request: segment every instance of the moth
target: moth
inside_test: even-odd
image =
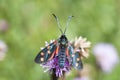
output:
[[[45,63],[51,60],[56,56],[58,57],[58,65],[61,69],[64,68],[66,58],[68,60],[70,65],[76,69],[78,69],[78,70],[82,68],[83,66],[80,56],[80,54],[76,51],[75,53],[74,49],[71,44],[68,40],[65,34],[66,31],[69,23],[71,19],[73,16],[69,16],[68,19],[64,32],[62,31],[61,26],[59,22],[58,18],[54,13],[53,15],[58,25],[58,27],[60,31],[62,34],[60,37],[60,38],[57,39],[48,45],[43,49],[39,52],[35,58],[35,62],[41,64]]]

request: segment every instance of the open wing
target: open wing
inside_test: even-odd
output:
[[[35,57],[35,62],[38,63],[44,63],[53,58],[54,57],[57,46],[57,40],[47,46],[37,54],[36,59]]]
[[[82,60],[81,60],[79,52],[75,52],[72,56],[72,65],[74,68],[79,70],[83,68]]]

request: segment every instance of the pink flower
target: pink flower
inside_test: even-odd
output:
[[[4,32],[5,31],[8,29],[8,25],[7,21],[3,19],[4,20],[0,20],[0,31]]]
[[[0,61],[2,61],[5,57],[7,50],[7,46],[1,39],[0,42]]]
[[[51,73],[55,72],[53,73],[57,76],[55,77],[59,77],[63,76],[64,71],[66,74],[66,72],[70,72],[71,68],[72,68],[74,63],[71,62],[73,62],[71,58],[69,61],[68,57],[69,59],[70,57],[65,56],[65,63],[62,69],[61,66],[60,68],[58,61],[58,59],[60,55],[57,55],[56,57],[55,55],[53,59],[42,64],[40,65],[47,70],[43,71],[45,72],[49,71]],[[88,55],[88,50],[90,46],[91,43],[89,41],[88,42],[86,38],[79,37],[78,40],[76,37],[75,42],[74,40],[71,44],[73,45],[71,46],[74,51],[74,52],[71,52],[70,56],[74,55],[75,52],[78,52],[80,53],[80,59],[81,57],[81,56],[88,57],[89,53]],[[46,43],[46,46],[50,45],[47,43],[49,42],[44,42]],[[53,42],[52,40],[51,42]],[[41,49],[43,49],[42,47]],[[81,66],[80,67],[81,69]]]
[[[53,73],[53,70],[55,70],[55,73],[57,77],[59,77],[63,76],[63,72],[69,72],[70,71],[72,66],[70,64],[68,60],[66,58],[65,64],[63,68],[60,68],[58,64],[58,56],[56,56],[56,57],[52,59],[52,60],[45,63],[41,65],[42,67],[46,69],[44,72],[49,71],[51,73]]]
[[[73,80],[90,80],[89,77],[83,76],[85,77],[76,78]]]
[[[113,45],[105,43],[98,43],[100,44],[96,44],[93,49],[93,53],[96,58],[98,66],[100,67],[102,71],[108,73],[112,71],[115,66],[119,61],[118,54],[116,49]]]
[[[75,51],[79,52],[82,57],[88,57],[89,55],[89,49],[91,45],[91,42],[86,40],[88,39],[86,38],[84,38],[80,36],[79,38],[74,38],[76,39],[72,42],[70,43],[72,44],[74,48],[74,52],[77,52]]]

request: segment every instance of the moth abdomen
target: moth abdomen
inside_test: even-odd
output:
[[[58,55],[58,63],[60,68],[64,68],[65,61],[66,59],[65,50],[61,50]]]

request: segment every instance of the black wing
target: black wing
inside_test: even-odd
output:
[[[80,53],[79,52],[75,52],[72,56],[72,65],[74,68],[79,70],[83,68],[83,66],[82,61],[80,57]]]
[[[39,52],[35,59],[35,62],[38,63],[43,63],[47,62],[51,57],[52,59],[54,55],[57,47],[57,41],[54,41],[54,42],[45,47],[44,49]]]

